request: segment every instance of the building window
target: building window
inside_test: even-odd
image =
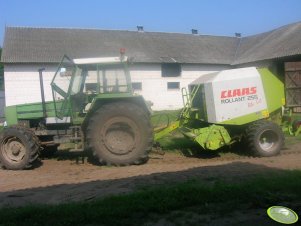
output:
[[[140,82],[133,82],[132,85],[133,90],[136,91],[141,91],[142,89],[142,83]]]
[[[176,90],[180,89],[180,82],[168,82],[167,85],[167,89],[170,90]]]
[[[161,65],[161,69],[162,77],[179,77],[181,74],[181,65],[177,63],[162,63]]]
[[[98,89],[97,83],[86,83],[85,86],[86,92],[98,93],[97,92],[97,87]]]

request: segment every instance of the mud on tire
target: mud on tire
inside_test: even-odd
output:
[[[248,148],[255,156],[260,156],[265,157],[274,156],[280,153],[281,150],[284,144],[284,135],[280,127],[276,124],[272,122],[264,120],[261,120],[261,121],[253,123],[247,128],[245,140]]]
[[[3,168],[11,170],[21,170],[31,168],[36,160],[37,160],[39,155],[40,145],[37,138],[34,133],[30,131],[25,128],[19,127],[10,127],[3,130],[1,134],[0,141],[0,164]]]
[[[134,164],[142,164],[148,160],[148,154],[151,149],[153,140],[152,127],[150,123],[149,115],[140,107],[135,104],[127,102],[117,102],[104,105],[94,113],[89,122],[87,130],[87,141],[92,151],[94,156],[96,156],[101,164],[114,165],[120,166]]]

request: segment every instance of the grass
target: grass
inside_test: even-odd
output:
[[[235,210],[239,211],[260,208],[266,209],[270,206],[275,205],[281,205],[293,204],[289,206],[297,211],[301,211],[301,195],[300,191],[301,185],[301,171],[286,171],[268,176],[261,176],[238,183],[226,183],[220,180],[210,185],[205,184],[197,179],[182,183],[157,187],[145,188],[131,194],[114,196],[89,202],[63,204],[59,205],[43,205],[29,206],[18,208],[6,208],[0,209],[0,225],[16,225],[20,226],[25,225],[70,225],[74,226],[79,225],[142,225],[146,222],[156,222],[163,217],[176,224],[181,217],[184,210],[192,215],[197,214],[211,214],[222,216]],[[196,222],[191,222],[192,226]]]
[[[180,150],[187,149],[185,150],[199,149],[199,145],[184,137],[180,132],[176,131],[175,131],[170,134],[162,138],[161,138],[159,142],[161,147],[164,151],[168,151],[175,152]],[[155,112],[153,115],[151,120],[154,127],[158,127],[167,126],[168,124],[173,122],[177,120],[181,110],[176,110],[172,111],[165,111]]]
[[[182,110],[167,110],[163,111],[160,111],[154,112],[152,116],[151,121],[154,127],[164,126],[168,124],[168,122],[173,122],[177,120],[179,115],[181,111]]]
[[[301,134],[297,135],[299,136],[294,136],[286,134],[285,137],[285,144],[288,146],[296,144],[301,142]]]

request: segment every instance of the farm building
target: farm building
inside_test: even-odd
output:
[[[7,106],[26,103],[41,102],[40,86],[38,68],[45,68],[43,79],[46,101],[52,101],[52,95],[50,83],[60,60],[64,54],[72,58],[101,57],[118,56],[120,48],[126,48],[126,55],[133,59],[133,63],[130,68],[134,91],[143,95],[145,99],[152,102],[154,110],[175,109],[182,107],[181,88],[186,86],[192,81],[203,74],[231,68],[250,66],[267,66],[282,76],[284,72],[284,61],[301,61],[301,22],[292,24],[254,36],[242,37],[238,34],[233,37],[200,35],[194,30],[193,34],[166,33],[156,32],[136,31],[102,30],[90,29],[37,28],[17,27],[6,27],[1,61],[4,63],[5,94]]]

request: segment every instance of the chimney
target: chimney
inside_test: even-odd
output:
[[[198,30],[196,29],[191,29],[191,33],[195,35],[197,35],[198,34]]]
[[[140,32],[144,32],[144,30],[143,26],[137,26],[137,31]]]
[[[240,38],[241,38],[241,33],[235,33],[235,37]]]

